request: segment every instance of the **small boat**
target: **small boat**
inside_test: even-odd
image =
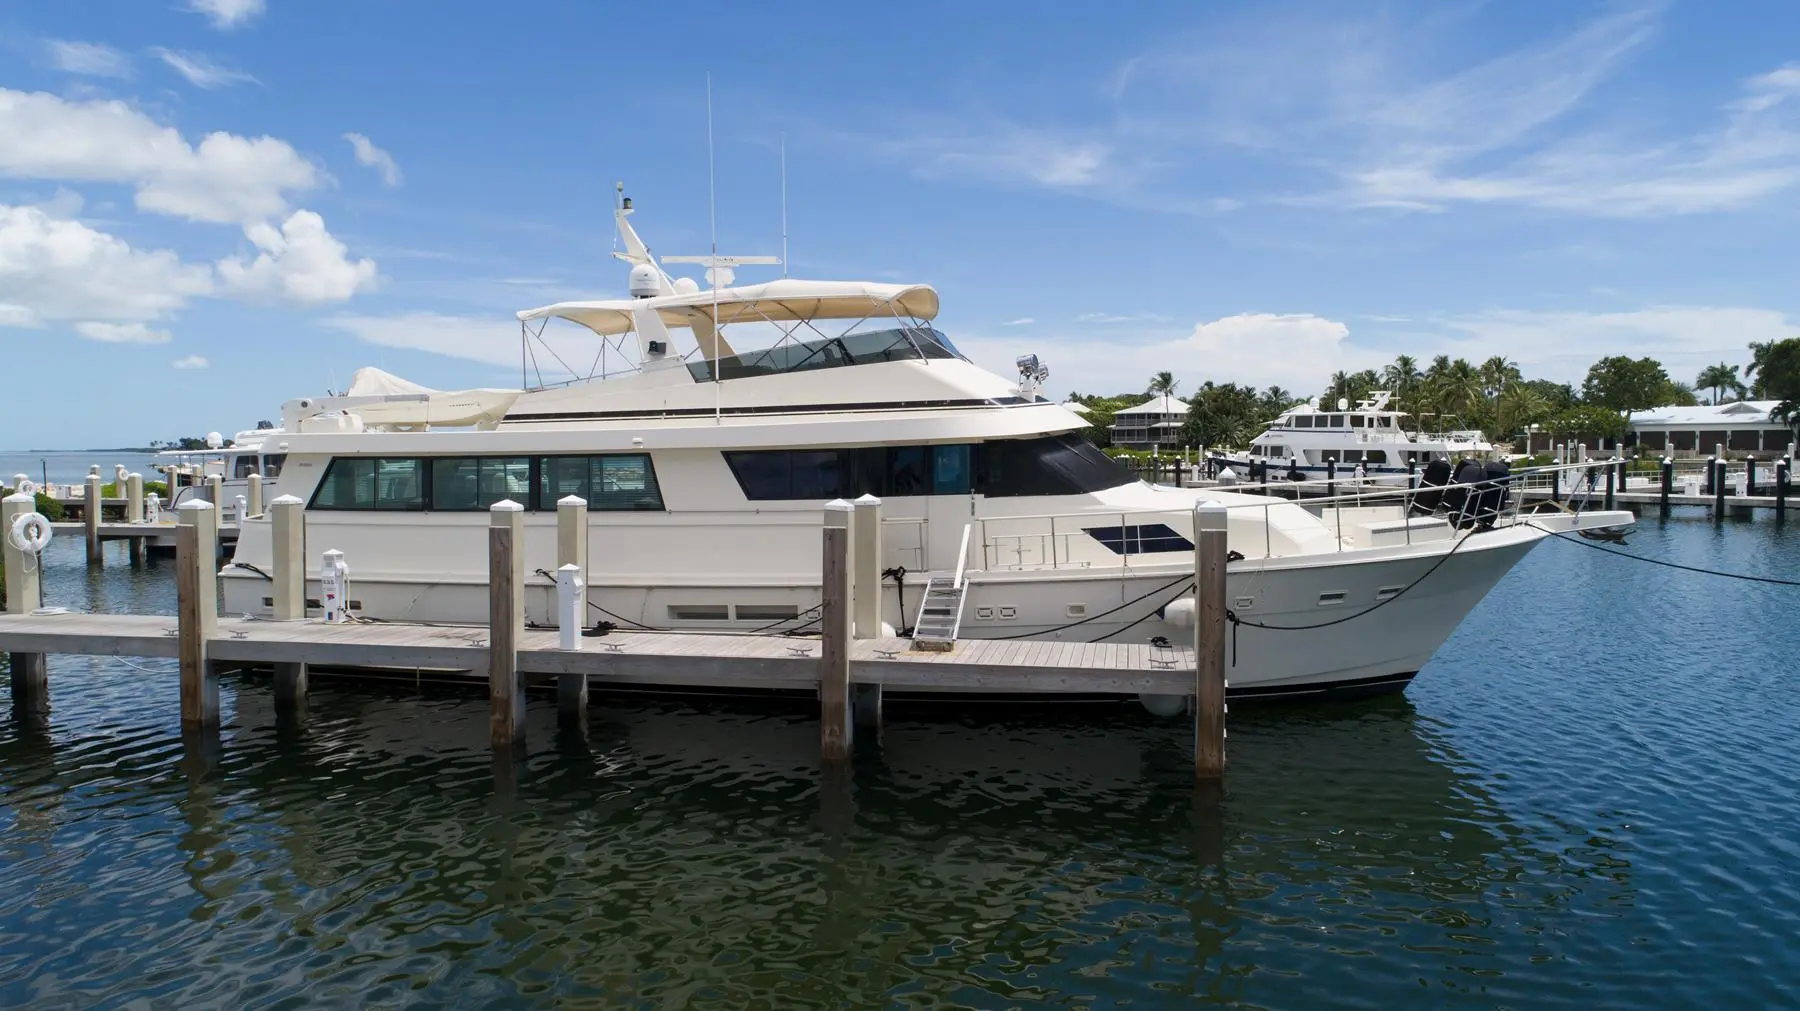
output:
[[[1478,430],[1452,430],[1432,433],[1407,428],[1408,413],[1390,408],[1391,392],[1378,390],[1352,407],[1342,399],[1335,410],[1322,409],[1316,400],[1290,408],[1268,424],[1243,454],[1213,453],[1208,458],[1214,470],[1229,466],[1242,475],[1256,468],[1269,467],[1270,478],[1318,479],[1333,471],[1341,478],[1349,479],[1361,474],[1382,483],[1392,483],[1436,459],[1451,462],[1465,458],[1488,458],[1495,449]]]

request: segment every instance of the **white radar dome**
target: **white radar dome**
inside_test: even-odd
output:
[[[662,284],[660,274],[656,267],[650,264],[638,264],[633,266],[629,274],[628,291],[632,298],[646,298],[662,295]]]
[[[216,449],[223,447],[224,441],[220,433],[216,432],[209,432],[205,438],[207,448]]]
[[[682,295],[689,295],[697,293],[700,289],[697,281],[688,277],[676,278],[672,285],[676,293]]]

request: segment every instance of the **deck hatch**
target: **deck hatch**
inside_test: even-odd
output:
[[[1086,532],[1105,547],[1117,554],[1143,554],[1194,550],[1194,544],[1164,523],[1085,528]]]

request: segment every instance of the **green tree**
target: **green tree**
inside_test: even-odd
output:
[[[1716,405],[1722,402],[1722,391],[1731,390],[1738,393],[1741,400],[1746,388],[1739,377],[1739,367],[1722,362],[1706,367],[1700,371],[1693,384],[1695,389],[1711,389],[1713,393],[1712,403]]]
[[[1265,420],[1261,401],[1254,387],[1230,383],[1217,385],[1209,381],[1203,384],[1189,399],[1189,413],[1182,430],[1182,442],[1189,446],[1242,446],[1251,441],[1262,428]]]
[[[1800,429],[1800,338],[1789,338],[1783,340],[1768,342],[1763,346],[1756,362],[1756,381],[1765,398],[1779,401],[1770,412],[1771,420],[1782,422],[1795,429]]]
[[[1159,371],[1150,381],[1147,387],[1147,392],[1153,396],[1169,395],[1173,396],[1180,383],[1170,371]]]
[[[1396,357],[1394,362],[1382,370],[1382,380],[1401,406],[1410,410],[1417,406],[1411,400],[1424,377],[1418,366],[1416,359],[1411,356],[1402,354]]]
[[[1274,418],[1303,400],[1277,385],[1272,385],[1259,397],[1259,408],[1261,416],[1266,420]]]
[[[1547,428],[1560,435],[1571,435],[1581,437],[1602,437],[1612,439],[1623,437],[1629,428],[1628,420],[1616,411],[1592,404],[1582,404],[1570,408],[1552,417],[1545,423]]]
[[[1660,363],[1648,357],[1636,359],[1625,356],[1611,356],[1600,360],[1590,366],[1582,388],[1583,401],[1589,405],[1624,413],[1628,417],[1631,412],[1657,406],[1662,395],[1668,392],[1671,381]]]

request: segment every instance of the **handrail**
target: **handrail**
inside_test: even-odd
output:
[[[961,589],[964,581],[969,542],[974,524],[974,522],[966,523],[962,535],[958,561],[953,584],[953,589]]]

